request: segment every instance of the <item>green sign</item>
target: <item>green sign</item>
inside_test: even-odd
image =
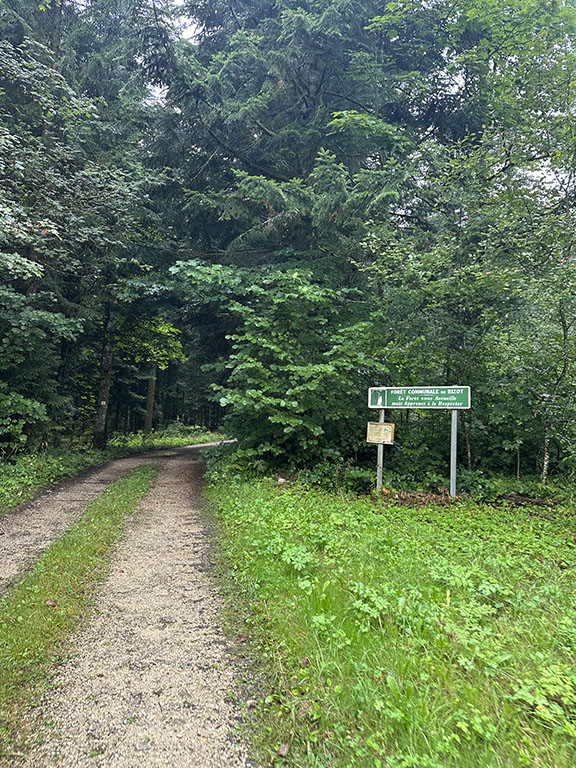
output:
[[[368,396],[368,404],[369,408],[457,409],[469,409],[471,404],[470,387],[448,386],[450,387],[374,387],[369,389]]]

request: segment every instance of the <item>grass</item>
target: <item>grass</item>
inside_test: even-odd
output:
[[[200,427],[181,427],[177,430],[168,428],[147,434],[140,432],[114,436],[109,442],[109,450],[113,451],[130,452],[138,452],[151,450],[164,449],[221,441],[227,438],[223,434],[206,430]]]
[[[254,741],[264,760],[296,768],[521,768],[572,768],[576,763],[576,516],[566,509],[516,509],[464,501],[447,507],[405,508],[379,500],[308,489],[296,483],[280,487],[272,480],[234,482],[222,478],[207,491],[221,529],[221,555],[236,612],[236,631],[246,633],[253,656],[265,660],[268,687],[257,710]]]
[[[80,446],[70,449],[52,449],[37,453],[24,453],[17,456],[12,461],[0,462],[0,515],[32,498],[41,490],[62,479],[76,475],[82,470],[110,459],[118,458],[134,453],[223,440],[222,435],[204,430],[198,427],[182,427],[175,433],[169,429],[145,435],[141,432],[112,438],[107,449],[102,451]]]
[[[18,747],[20,721],[22,713],[46,686],[52,666],[63,659],[67,653],[66,639],[79,622],[88,604],[94,583],[104,578],[108,568],[108,556],[111,548],[121,537],[126,516],[134,510],[140,498],[146,494],[156,471],[155,467],[139,467],[127,477],[109,486],[99,499],[91,504],[79,521],[49,547],[32,571],[28,574],[0,600],[0,759],[7,756]]]

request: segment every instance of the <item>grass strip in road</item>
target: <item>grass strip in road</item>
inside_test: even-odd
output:
[[[108,570],[111,547],[122,537],[127,514],[134,511],[139,501],[148,491],[157,468],[152,465],[135,469],[129,476],[110,485],[99,498],[90,505],[79,521],[49,547],[33,569],[0,600],[0,759],[17,749],[21,716],[25,708],[30,705],[49,682],[53,666],[65,657],[67,650],[66,640],[81,619],[90,599],[94,583],[104,578]]]
[[[262,659],[267,673],[266,690],[256,714],[254,739],[264,763],[306,768],[573,768],[576,761],[576,518],[571,510],[500,507],[461,502],[444,507],[402,507],[381,500],[310,490],[296,483],[279,487],[274,480],[234,482],[225,479],[207,490],[219,523],[221,555],[237,620],[236,631],[258,664]]]

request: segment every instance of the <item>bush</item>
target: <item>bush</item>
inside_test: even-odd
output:
[[[367,325],[360,323],[345,325],[347,292],[333,290],[315,284],[307,272],[294,270],[286,273],[276,272],[249,287],[242,301],[233,302],[229,310],[238,318],[239,330],[229,337],[233,343],[233,353],[228,364],[230,375],[226,386],[217,388],[221,396],[221,405],[230,409],[228,418],[234,433],[239,439],[239,457],[255,463],[257,471],[301,469],[317,462],[351,454],[358,446],[364,427],[365,405],[358,393],[366,390],[369,382],[381,377],[384,367],[370,357]]]

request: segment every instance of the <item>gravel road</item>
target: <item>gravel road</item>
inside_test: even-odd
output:
[[[92,616],[76,637],[73,658],[61,668],[54,689],[30,715],[27,727],[44,739],[17,768],[42,768],[55,765],[71,768],[243,768],[252,765],[234,734],[238,718],[237,689],[240,672],[219,623],[221,600],[211,574],[210,541],[199,518],[202,464],[192,461],[194,451],[180,448],[173,457],[162,459],[161,470],[151,490],[129,522],[127,532],[114,557],[109,578],[99,587]]]
[[[109,484],[119,479],[136,467],[154,460],[150,455],[144,454],[106,463],[105,465],[84,471],[79,476],[44,491],[33,500],[10,512],[0,516],[0,595],[14,579],[36,561],[44,550],[60,535],[79,518],[89,504],[99,496]]]

